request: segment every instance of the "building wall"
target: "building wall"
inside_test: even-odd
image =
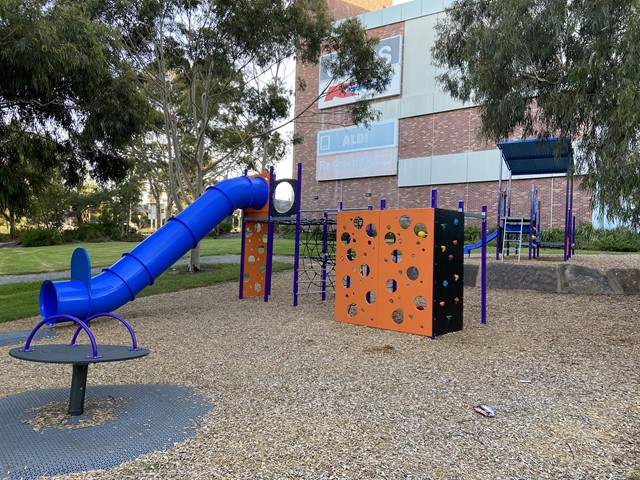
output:
[[[466,210],[479,212],[486,203],[491,226],[497,216],[498,184],[501,156],[494,143],[481,139],[478,134],[481,122],[480,110],[472,105],[463,105],[443,93],[435,81],[436,69],[431,64],[429,53],[434,37],[433,28],[447,2],[430,2],[426,0],[416,1],[359,16],[366,26],[375,25],[367,31],[380,40],[401,34],[403,48],[401,94],[372,101],[374,106],[382,112],[382,120],[398,119],[398,175],[320,181],[316,180],[317,132],[352,125],[346,107],[318,109],[316,104],[294,126],[295,133],[304,141],[294,147],[294,164],[302,163],[302,209],[335,209],[340,201],[348,208],[372,206],[377,208],[384,197],[388,208],[429,207],[432,187],[438,190],[438,206],[457,210],[458,201],[464,201]],[[566,180],[564,176],[515,179],[512,184],[512,214],[528,215],[532,183],[538,186],[543,227],[564,227]],[[298,64],[297,76],[305,80],[307,89],[296,91],[296,113],[300,114],[318,96],[319,80],[319,66]],[[574,188],[574,212],[578,223],[591,221],[590,194],[580,191],[578,178]],[[503,179],[507,180],[507,169],[503,167]]]

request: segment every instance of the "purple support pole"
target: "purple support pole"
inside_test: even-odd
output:
[[[239,292],[239,299],[243,299],[244,275],[244,264],[246,252],[245,251],[246,227],[246,221],[245,216],[243,210],[242,218],[241,241],[241,248],[240,269]]]
[[[328,212],[324,212],[323,234],[323,238],[322,242],[323,246],[322,253],[322,279],[321,283],[322,287],[321,289],[322,295],[322,301],[326,300],[327,271],[327,257],[328,223]]]
[[[464,212],[464,201],[459,201],[458,204],[458,211],[460,212]]]
[[[576,219],[575,215],[573,215],[572,222],[572,234],[571,251],[571,255],[575,254],[575,245],[576,225]]]
[[[437,208],[437,189],[432,189],[431,192],[431,208]]]
[[[274,234],[275,226],[271,219],[269,212],[267,212],[267,249],[265,279],[264,302],[267,302],[271,293],[271,286],[273,266],[273,252]],[[270,177],[270,181],[269,186],[274,185],[276,179],[275,176],[274,168],[270,167],[269,173]]]
[[[564,230],[565,228],[564,239],[564,253],[563,258],[565,261],[569,259],[568,251],[569,247],[568,243],[569,241],[570,217],[571,213],[570,198],[569,194],[570,190],[570,183],[569,176],[567,176],[566,183],[565,213]]]
[[[338,211],[342,211],[343,209],[343,203],[344,202],[340,201],[338,203]]]
[[[482,324],[486,324],[486,297],[487,283],[486,278],[487,240],[486,241],[487,234],[487,205],[482,205],[482,212],[484,217],[482,222],[481,233],[482,246],[481,249],[481,318]]]
[[[244,211],[242,213],[241,245],[240,271],[239,290],[239,299],[243,299],[244,279],[244,265],[245,255],[246,225],[246,221]],[[246,168],[243,173],[244,177],[248,175],[248,171]]]
[[[385,210],[386,208],[386,201],[384,198],[380,200],[380,210]]]
[[[295,246],[294,267],[293,301],[293,305],[295,308],[298,304],[299,276],[300,242],[300,231],[301,217],[300,208],[301,204],[302,168],[302,164],[298,162],[297,169],[297,185],[296,198],[298,201],[298,208],[296,214]]]

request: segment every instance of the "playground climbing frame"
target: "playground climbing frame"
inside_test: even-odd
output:
[[[337,218],[335,319],[338,321],[433,337],[437,335],[462,329],[463,297],[463,263],[464,213],[430,208],[424,209],[371,211],[367,210],[339,212]]]

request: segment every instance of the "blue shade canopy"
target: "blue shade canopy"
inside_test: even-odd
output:
[[[567,173],[573,163],[571,142],[569,138],[561,139],[553,138],[542,140],[538,139],[522,140],[506,142],[498,142],[497,146],[501,151],[503,158],[512,175],[538,175]]]

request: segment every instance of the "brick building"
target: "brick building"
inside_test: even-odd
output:
[[[394,77],[386,93],[372,101],[381,113],[381,119],[369,129],[352,126],[345,106],[358,96],[350,88],[345,92],[328,83],[328,75],[319,66],[297,65],[297,76],[305,80],[307,88],[296,93],[296,115],[300,114],[326,86],[328,93],[294,124],[295,133],[304,141],[294,147],[294,165],[302,163],[302,209],[334,209],[341,200],[345,207],[377,206],[383,197],[388,208],[429,207],[432,187],[438,189],[438,207],[457,209],[458,201],[463,200],[468,211],[479,212],[483,203],[488,206],[490,223],[497,215],[498,185],[501,157],[496,145],[479,140],[480,115],[477,108],[458,102],[442,91],[435,80],[438,70],[431,63],[430,49],[434,41],[434,25],[451,1],[417,0],[392,7],[389,1],[360,0],[328,0],[334,19],[357,15],[370,34],[380,39],[378,52],[394,66]],[[547,175],[513,180],[512,213],[524,215],[528,213],[532,182],[539,188],[542,222],[544,227],[563,227],[565,207],[565,176]],[[574,213],[578,224],[591,220],[590,194],[579,190],[579,177],[574,184]],[[503,167],[503,179],[507,174]]]

